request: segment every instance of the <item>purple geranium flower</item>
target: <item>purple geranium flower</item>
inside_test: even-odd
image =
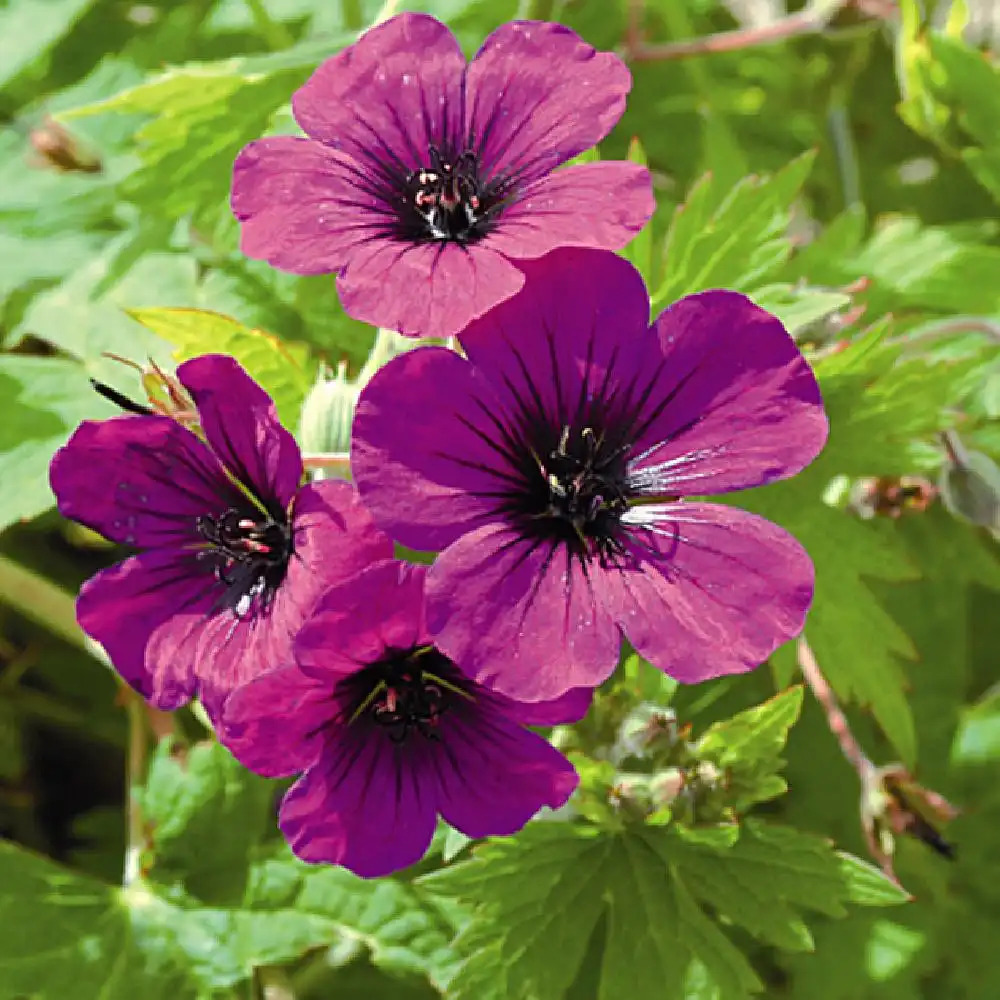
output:
[[[247,767],[272,778],[305,772],[284,798],[278,822],[296,854],[307,861],[338,863],[365,877],[382,875],[418,862],[430,843],[438,813],[469,837],[510,834],[521,828],[542,806],[558,807],[566,801],[579,781],[570,763],[548,743],[522,726],[574,721],[584,715],[591,692],[576,690],[553,702],[522,705],[478,686],[434,647],[426,627],[424,607],[424,567],[385,560],[329,592],[300,633],[295,645],[296,664],[273,671],[246,684],[226,702],[220,731],[222,740]]]
[[[213,716],[232,688],[265,669],[288,660],[293,636],[313,602],[327,586],[392,553],[391,543],[374,526],[350,485],[340,481],[301,486],[303,464],[295,439],[279,424],[271,399],[232,358],[211,354],[181,364],[176,375],[198,409],[201,437],[165,415],[131,415],[83,423],[53,459],[49,478],[61,512],[117,542],[145,550],[94,576],[82,587],[76,609],[82,629],[102,644],[123,678],[158,708],[174,709],[199,690]]]
[[[519,290],[524,280],[519,261],[539,257],[558,246],[621,247],[641,229],[655,208],[647,170],[625,161],[578,165],[553,173],[554,168],[606,137],[623,112],[632,77],[614,54],[597,52],[566,27],[550,23],[516,22],[497,28],[468,65],[450,30],[431,16],[409,12],[390,19],[320,66],[293,98],[294,116],[309,138],[281,136],[254,141],[236,158],[231,207],[242,224],[242,252],[300,275],[336,272],[344,308],[358,319],[412,335],[448,336]]]
[[[680,498],[759,486],[796,473],[820,451],[828,431],[819,391],[810,368],[779,321],[736,292],[711,291],[681,299],[648,327],[649,301],[640,276],[626,261],[608,252],[562,249],[526,267],[525,290],[473,323],[459,336],[468,359],[441,347],[419,348],[390,362],[363,390],[356,413],[352,458],[355,482],[377,521],[400,543],[415,549],[442,550],[428,574],[428,621],[437,646],[479,682],[522,699],[548,699],[571,687],[597,685],[613,670],[623,633],[649,661],[685,683],[751,669],[801,628],[814,590],[812,562],[793,537],[769,522],[731,507]]]

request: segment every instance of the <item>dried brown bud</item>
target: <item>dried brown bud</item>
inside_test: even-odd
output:
[[[905,513],[918,513],[926,510],[938,495],[937,488],[927,479],[917,476],[885,477],[859,479],[851,489],[849,505],[856,514],[866,519],[878,516],[896,519]]]
[[[943,838],[937,827],[955,818],[959,811],[937,792],[920,786],[901,764],[892,764],[873,769],[863,788],[861,804],[862,823],[871,852],[886,873],[895,880],[892,863],[896,837],[905,834],[921,840],[939,854],[950,859],[955,858],[955,847]]]
[[[39,164],[51,167],[63,172],[99,173],[103,168],[99,157],[83,148],[79,140],[67,129],[52,118],[47,118],[42,124],[30,132],[29,140],[37,155],[36,159]]]

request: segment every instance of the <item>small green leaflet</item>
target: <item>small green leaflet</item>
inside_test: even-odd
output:
[[[714,723],[698,741],[696,753],[699,758],[711,761],[727,773],[727,790],[733,807],[740,812],[755,803],[779,796],[787,790],[786,782],[777,774],[784,762],[780,756],[787,742],[789,729],[799,718],[804,693],[799,685],[777,695],[763,704],[746,710],[728,719]]]

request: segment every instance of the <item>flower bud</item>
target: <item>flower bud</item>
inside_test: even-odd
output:
[[[672,708],[644,702],[629,712],[620,725],[612,753],[613,759],[621,761],[631,757],[642,759],[669,752],[675,745],[678,735],[676,714]]]
[[[684,771],[676,767],[670,767],[653,774],[649,784],[649,788],[653,801],[657,808],[669,807],[675,802],[686,786],[687,780]]]
[[[309,453],[349,452],[352,421],[359,391],[358,386],[346,377],[346,362],[341,362],[332,378],[328,370],[321,370],[316,382],[304,401],[300,416],[299,437],[303,451]]]
[[[651,791],[651,775],[633,772],[619,772],[614,783],[609,792],[609,802],[628,819],[642,820],[655,808]]]
[[[972,451],[962,452],[961,461],[948,460],[942,469],[939,484],[942,501],[951,514],[977,525],[1000,532],[1000,469],[992,459],[984,453]]]

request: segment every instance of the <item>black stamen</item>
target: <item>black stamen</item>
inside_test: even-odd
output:
[[[424,242],[449,241],[465,244],[476,242],[492,229],[496,216],[513,194],[512,185],[502,178],[490,181],[480,177],[480,167],[477,155],[469,149],[455,154],[432,145],[428,150],[428,165],[420,167],[406,176],[398,195],[399,209],[397,236],[408,241]]]
[[[546,450],[531,453],[530,461],[525,462],[525,490],[512,504],[512,513],[519,514],[523,529],[530,534],[564,542],[580,558],[594,556],[605,557],[621,551],[619,523],[628,506],[627,459],[631,446],[628,442],[609,442],[605,434],[587,425],[578,432],[564,425],[557,442]]]
[[[283,580],[293,551],[292,532],[286,518],[267,515],[248,505],[245,509],[230,508],[219,517],[203,516],[196,519],[197,532],[209,547],[201,554],[212,561],[215,576],[226,588],[223,604],[231,608],[240,619],[256,611],[262,613],[269,607],[275,592]]]
[[[430,646],[403,651],[391,651],[380,661],[369,666],[342,682],[348,689],[348,701],[355,706],[348,720],[352,723],[366,717],[377,727],[385,731],[391,742],[402,745],[414,731],[426,740],[437,741],[439,737],[437,732],[442,716],[457,703],[472,698],[461,685],[461,680],[452,662]]]

